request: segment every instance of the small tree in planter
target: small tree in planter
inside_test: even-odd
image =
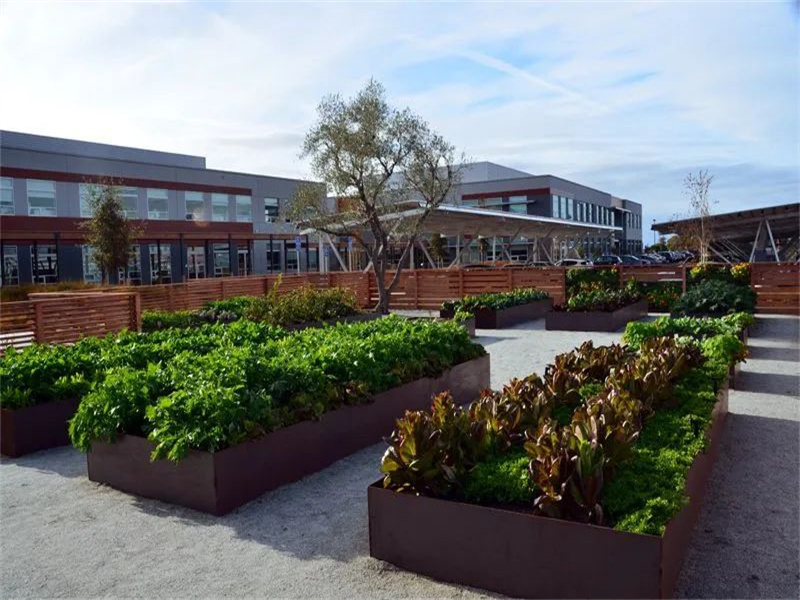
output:
[[[714,237],[712,228],[708,222],[711,212],[711,205],[715,203],[710,197],[710,190],[714,177],[706,171],[701,170],[696,174],[689,172],[684,181],[684,192],[690,203],[692,218],[684,223],[679,232],[679,236],[690,249],[697,250],[699,263],[704,264],[708,262]]]
[[[399,110],[389,106],[382,86],[372,79],[351,101],[335,95],[324,98],[318,108],[318,119],[306,136],[301,156],[310,158],[313,175],[324,182],[337,199],[333,203],[326,195],[326,188],[317,184],[301,185],[287,204],[286,212],[289,219],[307,224],[318,231],[331,236],[351,236],[364,251],[375,273],[379,297],[375,312],[388,313],[390,293],[396,287],[409,252],[419,237],[422,225],[432,211],[445,201],[459,180],[463,157],[456,161],[455,148],[431,129],[427,123],[408,109]],[[402,249],[396,272],[387,286],[386,278],[394,246]]]

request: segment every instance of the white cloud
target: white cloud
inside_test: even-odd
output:
[[[385,83],[392,102],[410,106],[474,159],[500,162],[537,173],[552,172],[644,203],[646,218],[668,218],[682,207],[681,181],[686,171],[707,166],[718,173],[719,210],[797,200],[798,90],[797,22],[790,4],[655,4],[647,3],[413,4],[283,3],[92,4],[3,2],[0,23],[0,128],[206,155],[210,167],[291,176],[307,176],[307,166],[297,159],[302,137],[314,118],[317,101],[326,93],[352,94],[372,75]]]

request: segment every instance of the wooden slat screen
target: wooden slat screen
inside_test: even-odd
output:
[[[753,263],[751,267],[751,286],[757,294],[757,312],[783,314],[800,315],[800,266],[796,263],[783,264],[765,263]]]

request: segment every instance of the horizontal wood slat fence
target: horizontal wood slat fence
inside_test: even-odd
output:
[[[28,301],[0,303],[0,348],[27,345],[35,341],[42,343],[71,343],[85,336],[98,336],[124,329],[139,330],[142,310],[195,310],[210,301],[248,295],[261,295],[270,290],[278,280],[279,275],[259,276],[204,279],[184,283],[135,287],[115,286],[100,290],[32,294]],[[402,272],[397,286],[391,296],[391,307],[397,309],[438,309],[443,301],[461,298],[465,295],[535,287],[547,291],[558,305],[566,298],[565,268],[557,267],[537,268],[423,270]],[[755,263],[751,267],[751,286],[757,292],[757,312],[800,315],[800,267],[796,264]],[[319,289],[340,286],[353,290],[361,307],[367,308],[377,304],[378,292],[374,273],[350,272],[282,275],[279,294],[310,284]],[[664,265],[660,266],[633,266],[620,268],[620,284],[632,279],[644,282],[674,282],[686,288],[687,266]],[[387,284],[395,274],[391,271],[387,276]]]

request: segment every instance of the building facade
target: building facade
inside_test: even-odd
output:
[[[541,239],[536,243],[521,238],[513,241],[509,252],[515,260],[523,261],[532,260],[555,261],[559,259],[580,256],[590,257],[605,253],[622,254],[637,254],[642,252],[642,205],[553,175],[533,175],[491,163],[473,163],[464,169],[461,183],[456,190],[454,201],[457,205],[564,220],[582,223],[603,225],[616,228],[611,234],[549,239],[543,248]]]
[[[109,274],[110,280],[139,284],[179,282],[197,278],[318,270],[319,247],[315,240],[297,234],[296,228],[279,217],[282,203],[293,194],[301,180],[208,169],[204,157],[169,153],[4,131],[0,133],[0,175],[2,186],[0,201],[0,245],[3,285],[80,280],[91,283],[101,281],[101,275],[91,258],[93,249],[86,244],[81,226],[92,214],[88,199],[92,185],[111,178],[121,189],[121,199],[127,216],[138,222],[141,234],[132,247],[127,270]]]

